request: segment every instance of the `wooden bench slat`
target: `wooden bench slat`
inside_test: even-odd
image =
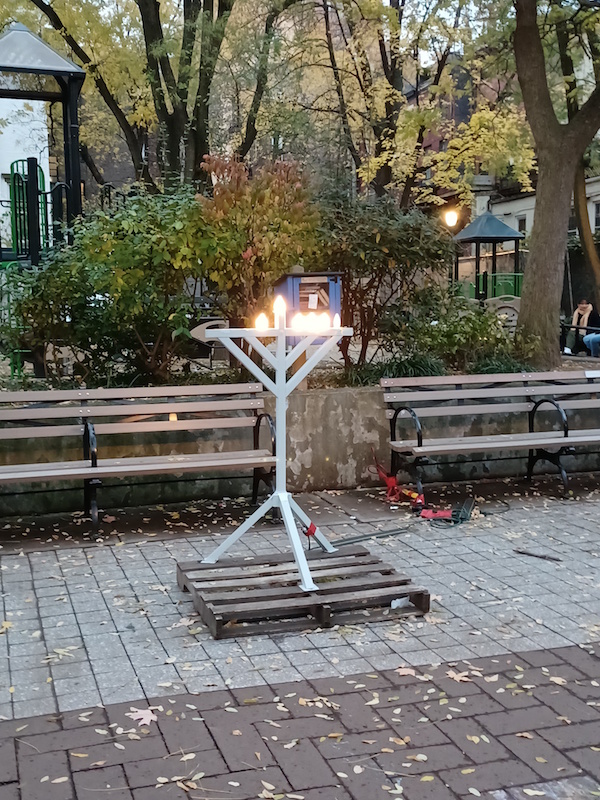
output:
[[[593,384],[566,384],[562,386],[552,385],[513,387],[497,387],[485,389],[476,388],[472,389],[414,391],[399,393],[398,392],[385,394],[384,399],[386,403],[412,404],[418,402],[428,403],[432,401],[449,401],[453,400],[488,399],[498,397],[510,397],[519,398],[548,396],[553,398],[579,394],[593,394],[600,391],[600,386]],[[443,408],[440,408],[440,416],[443,412]]]
[[[223,417],[199,420],[180,420],[176,422],[162,421],[153,421],[135,422],[135,429],[130,422],[98,423],[94,425],[97,434],[127,434],[153,432],[162,432],[221,429],[248,428],[253,427],[256,423],[255,417]],[[25,427],[12,427],[0,428],[0,440],[6,440],[34,438],[53,438],[73,436],[82,436],[84,431],[84,424],[73,425],[44,425]]]
[[[452,386],[476,384],[519,383],[526,381],[538,382],[543,381],[551,382],[570,381],[574,380],[581,381],[591,378],[600,378],[600,371],[589,371],[579,370],[563,371],[534,372],[495,374],[429,376],[405,378],[381,378],[380,385],[384,388],[416,388],[434,386]]]
[[[530,401],[521,403],[504,403],[473,405],[440,406],[424,407],[414,406],[420,419],[435,417],[460,416],[466,415],[471,416],[523,412],[528,412],[532,407],[535,400],[531,399]],[[564,410],[573,410],[593,408],[600,408],[600,398],[591,398],[583,400],[564,400],[559,403]],[[537,413],[557,413],[556,409],[549,405],[542,405]],[[386,419],[392,419],[395,413],[394,408],[388,408],[386,412]],[[401,411],[398,418],[406,419],[410,418],[409,412]]]
[[[76,461],[41,464],[9,466],[0,468],[0,483],[33,482],[52,480],[73,480],[155,474],[210,471],[230,468],[269,467],[275,465],[275,459],[268,450],[252,450],[220,453],[167,456],[137,457],[118,459],[99,459],[97,468],[92,468],[90,463]]]
[[[35,402],[53,402],[72,401],[76,403],[92,400],[105,401],[115,399],[154,398],[158,397],[175,398],[182,396],[194,396],[227,395],[261,393],[264,387],[259,382],[234,384],[209,384],[156,387],[139,387],[104,389],[84,389],[11,391],[0,391],[0,403]]]
[[[499,434],[488,436],[465,437],[453,439],[427,441],[420,447],[414,442],[390,442],[392,449],[398,452],[409,452],[415,455],[438,455],[459,454],[467,452],[488,452],[500,450],[520,450],[558,448],[573,445],[580,445],[600,443],[600,429],[591,431],[574,431],[566,438],[556,433],[552,434],[538,432],[534,433]]]
[[[137,415],[145,417],[175,413],[179,415],[223,411],[256,410],[264,408],[264,400],[260,398],[196,402],[160,403],[153,403],[129,405],[125,404],[115,404],[82,406],[24,407],[16,409],[10,408],[0,408],[0,421],[12,421],[41,419],[84,418],[111,417]]]

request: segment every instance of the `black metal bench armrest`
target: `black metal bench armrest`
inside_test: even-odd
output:
[[[407,406],[401,406],[396,408],[392,419],[390,423],[390,435],[392,441],[396,441],[396,429],[397,419],[404,410],[412,417],[414,423],[417,436],[417,443],[420,448],[423,443],[422,425],[416,412],[411,408]]]
[[[542,398],[536,402],[529,412],[529,432],[534,432],[534,426],[535,416],[540,406],[546,403],[553,405],[559,413],[563,426],[564,437],[567,438],[569,433],[568,419],[564,410],[557,401],[549,398]]]
[[[98,453],[96,433],[93,423],[90,419],[86,419],[84,425],[83,443],[84,459],[91,459],[91,465],[93,468],[97,467],[97,461]]]
[[[586,326],[574,325],[570,323],[561,322],[560,324],[561,328],[565,330],[586,331],[589,333],[600,333],[600,328],[591,326]]]
[[[276,457],[276,433],[274,421],[270,414],[266,413],[262,413],[257,416],[256,422],[254,428],[254,450],[259,449],[260,427],[263,418],[267,422],[269,429],[271,440],[272,455]]]

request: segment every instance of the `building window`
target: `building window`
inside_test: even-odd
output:
[[[577,234],[577,225],[575,213],[573,207],[570,212],[568,227],[568,234]]]
[[[520,216],[522,217],[517,217],[517,228],[519,232],[526,234],[527,232],[526,217],[524,216]]]
[[[594,230],[596,231],[600,230],[600,203],[595,203],[595,213]]]

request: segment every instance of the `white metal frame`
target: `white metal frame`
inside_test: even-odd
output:
[[[307,528],[312,524],[310,519],[286,489],[286,413],[289,395],[306,377],[310,372],[333,348],[343,336],[352,336],[352,328],[336,327],[309,333],[302,333],[286,326],[285,312],[279,313],[275,310],[275,327],[264,329],[216,329],[207,331],[207,338],[217,339],[276,397],[276,475],[275,490],[265,502],[238,527],[225,541],[204,559],[201,563],[216,563],[221,556],[270,510],[275,507],[280,509],[284,526],[288,535],[300,576],[300,589],[309,592],[318,590],[309,569],[296,519]],[[245,340],[275,372],[274,382],[248,355],[234,340]],[[319,343],[314,351],[291,377],[287,380],[287,372],[295,363],[319,339]],[[334,548],[321,531],[317,528],[313,537],[325,552],[336,552]],[[275,353],[271,352],[261,340],[275,339]],[[287,353],[287,338],[297,339],[297,344]]]

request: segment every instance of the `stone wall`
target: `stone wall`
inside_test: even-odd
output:
[[[374,451],[385,466],[389,466],[389,430],[380,388],[370,387],[298,391],[291,395],[288,412],[288,466],[289,486],[294,491],[315,491],[325,489],[347,489],[379,483],[372,469]],[[108,508],[185,501],[201,497],[235,497],[251,493],[251,473],[239,471],[234,475],[216,473],[195,478],[174,476],[106,481],[100,492],[101,507]],[[167,437],[99,437],[99,457],[203,451],[215,448],[222,450],[253,447],[251,430],[219,431],[219,439],[213,439],[210,433],[171,434]],[[506,452],[492,458],[483,455],[433,459],[426,472],[426,480],[447,482],[492,477],[524,476],[527,461],[523,453]],[[82,486],[71,484],[4,486],[0,493],[0,512],[4,515],[79,510],[82,502]],[[486,420],[479,417],[453,417],[433,423],[424,421],[425,437],[527,431],[527,414],[507,414]],[[81,458],[80,439],[72,438],[59,441],[44,439],[18,441],[20,453],[15,452],[13,443],[0,442],[0,465],[35,459],[42,461],[60,461]],[[564,458],[569,471],[596,470],[599,466],[598,452],[592,452]],[[596,426],[593,412],[586,414],[574,412],[570,419],[571,427]],[[551,412],[540,415],[540,426],[553,424],[554,420]],[[541,463],[536,469],[556,472],[553,466]],[[273,398],[267,397],[267,409],[273,413]],[[263,445],[269,445],[265,426]]]

